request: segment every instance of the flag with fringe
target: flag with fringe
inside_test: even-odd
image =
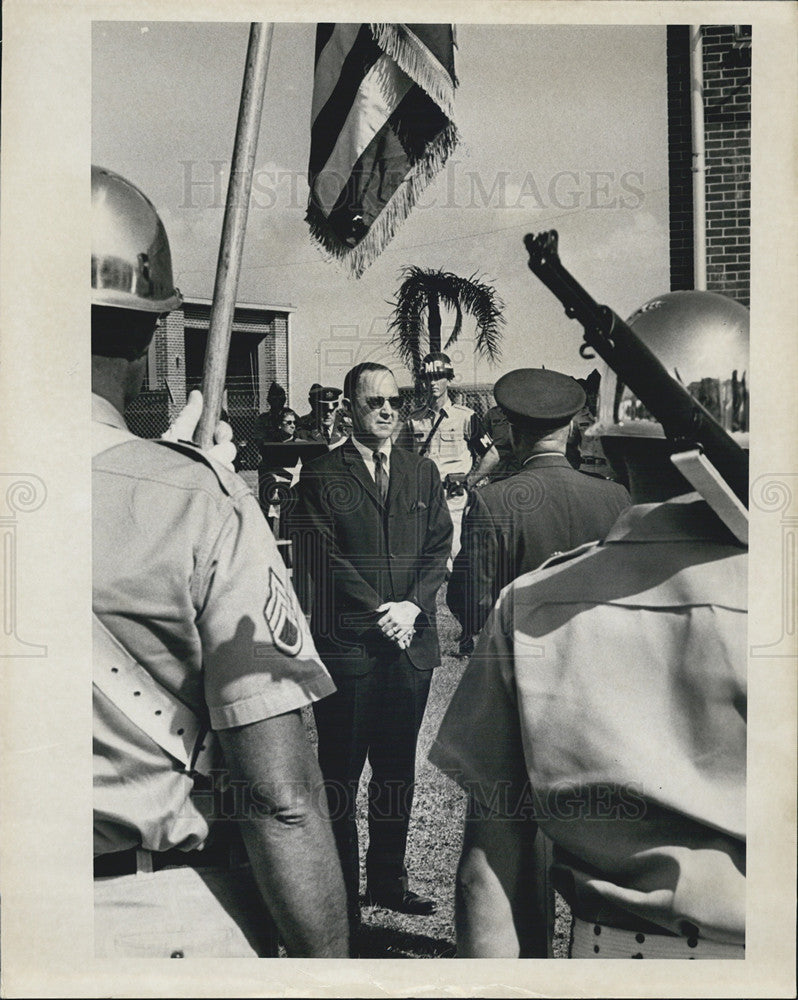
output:
[[[354,276],[360,276],[391,240],[423,191],[452,153],[458,138],[453,118],[454,93],[457,83],[454,67],[454,30],[450,24],[324,24],[317,26],[309,176],[310,195],[306,218],[314,238],[333,256],[343,261]]]

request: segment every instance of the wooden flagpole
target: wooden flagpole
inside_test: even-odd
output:
[[[201,448],[209,448],[213,443],[213,435],[220,414],[251,190],[253,168],[257,147],[274,23],[251,23],[250,33],[218,260],[203,377],[203,411],[194,438]]]

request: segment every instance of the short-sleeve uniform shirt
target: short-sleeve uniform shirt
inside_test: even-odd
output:
[[[93,395],[93,430],[108,447],[93,450],[93,612],[117,643],[165,689],[191,709],[211,731],[249,724],[294,710],[334,691],[334,684],[319,659],[272,536],[255,498],[242,479],[210,461],[128,434],[122,416],[106,400]],[[177,846],[187,849],[201,846],[208,834],[206,803],[192,793],[192,778],[95,686],[94,713],[95,854],[139,846],[158,851]]]
[[[436,464],[442,480],[448,474],[467,474],[472,468],[472,454],[470,442],[473,441],[481,426],[475,412],[468,407],[457,404],[449,403],[444,409],[445,415],[431,438],[425,454]],[[413,411],[408,420],[408,428],[412,438],[413,451],[420,452],[437,420],[438,413],[430,407],[426,406]]]
[[[562,891],[579,913],[612,925],[612,912],[630,913],[678,934],[741,944],[745,937],[746,595],[747,555],[695,493],[664,504],[632,507],[622,515],[604,542],[560,563],[524,575],[503,590],[442,723],[429,758],[496,813],[534,818],[555,844],[556,872]]]

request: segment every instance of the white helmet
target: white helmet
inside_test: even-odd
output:
[[[676,291],[654,298],[633,313],[627,323],[676,380],[715,417],[718,422],[742,444],[746,447],[749,416],[748,383],[749,344],[749,312],[744,306],[718,293],[705,291]],[[589,437],[665,438],[664,430],[626,385],[619,382],[614,371],[605,364],[600,385],[596,423],[588,431]]]
[[[93,304],[151,313],[166,313],[178,307],[183,302],[179,291],[174,287],[169,243],[165,229],[152,203],[138,188],[121,176],[107,169],[92,166],[92,254],[91,271]]]

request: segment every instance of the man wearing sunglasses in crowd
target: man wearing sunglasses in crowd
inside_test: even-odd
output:
[[[316,715],[319,738],[319,762],[327,785],[333,828],[344,872],[352,931],[359,925],[359,856],[356,817],[357,786],[367,758],[373,773],[369,786],[369,845],[366,859],[367,903],[419,915],[433,913],[435,902],[409,890],[405,851],[412,802],[417,738],[428,696],[432,670],[441,663],[435,615],[436,593],[444,582],[453,529],[437,468],[432,461],[392,445],[402,400],[392,372],[382,365],[366,361],[352,369],[345,378],[341,410],[352,418],[352,435],[342,445],[304,466],[300,477],[296,507],[291,519],[296,554],[313,579],[311,628],[319,653],[338,686]]]

